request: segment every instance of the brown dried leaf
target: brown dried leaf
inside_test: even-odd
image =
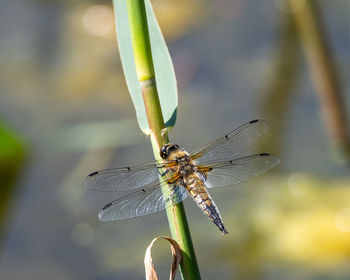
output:
[[[177,242],[174,240],[168,237],[163,236],[159,236],[152,240],[152,241],[148,247],[147,247],[144,260],[145,268],[146,280],[158,280],[158,275],[154,266],[151,254],[151,251],[154,244],[158,239],[165,239],[171,243],[172,261],[172,265],[169,278],[170,280],[174,280],[177,268],[181,261],[182,253],[180,248]]]

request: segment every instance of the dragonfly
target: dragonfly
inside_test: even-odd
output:
[[[121,196],[103,207],[98,216],[100,221],[107,221],[122,220],[154,213],[181,202],[190,196],[205,214],[218,228],[224,234],[228,233],[224,225],[223,220],[217,206],[209,193],[207,189],[232,186],[249,180],[263,173],[279,164],[280,160],[276,156],[266,153],[248,154],[249,149],[268,131],[268,124],[262,120],[252,120],[240,126],[231,132],[205,145],[201,146],[189,153],[179,146],[172,143],[165,144],[160,150],[161,161],[128,167],[108,169],[94,172],[87,176],[83,184],[85,188],[96,191],[125,192]]]

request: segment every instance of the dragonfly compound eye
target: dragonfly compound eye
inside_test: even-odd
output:
[[[168,158],[171,153],[179,149],[179,146],[175,144],[171,143],[167,144],[165,144],[160,150],[160,155],[162,159],[164,159]]]
[[[168,152],[167,145],[163,146],[160,150],[160,155],[162,159],[166,159],[168,156]]]

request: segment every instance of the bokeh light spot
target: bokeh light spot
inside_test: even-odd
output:
[[[339,211],[338,211],[335,217],[335,224],[338,230],[342,231],[343,232],[350,232],[350,210],[349,208],[345,208]]]
[[[113,26],[113,14],[110,8],[107,7],[102,5],[95,5],[91,7],[85,12],[85,13],[83,17],[83,23],[84,27],[89,34],[96,36],[102,36],[106,35],[112,30]]]

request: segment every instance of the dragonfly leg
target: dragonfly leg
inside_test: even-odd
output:
[[[170,172],[170,170],[168,169],[164,172],[162,174],[158,168],[159,173],[162,177],[166,175],[166,174]]]
[[[168,196],[164,198],[165,203],[168,204],[168,203],[175,204],[179,202],[180,201],[182,201],[181,192],[179,192],[179,186],[175,185],[174,185],[170,187],[170,191]]]

